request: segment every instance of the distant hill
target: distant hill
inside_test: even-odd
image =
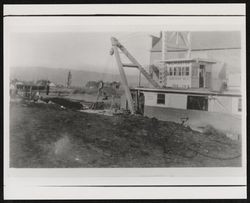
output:
[[[65,85],[66,83],[68,73],[68,69],[55,68],[39,67],[11,67],[10,72],[10,78],[17,78],[18,80],[35,81],[42,79],[47,79],[55,83],[56,84],[60,84]],[[72,70],[71,68],[72,78],[72,86],[76,86],[80,87],[85,85],[88,81],[95,81],[99,80],[108,81],[120,81],[120,75],[117,74],[103,73],[91,71],[81,70]],[[133,87],[138,85],[138,75],[127,75],[128,82],[130,86],[134,86]],[[147,81],[142,77],[141,85],[147,85]]]

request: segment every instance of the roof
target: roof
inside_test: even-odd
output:
[[[23,85],[24,83],[20,81],[19,81],[14,84],[18,85]]]
[[[172,59],[164,60],[160,60],[160,62],[165,63],[170,63],[185,62],[200,62],[211,63],[215,63],[217,62],[208,59],[196,58],[192,58],[188,59]]]
[[[198,31],[196,32],[191,32],[191,50],[202,50],[221,49],[239,49],[241,46],[241,35],[240,31]],[[161,51],[162,43],[162,38],[153,36],[152,39],[152,46],[151,50],[152,52],[156,51]],[[170,41],[168,42],[174,44],[175,44],[175,40],[174,39]],[[168,32],[166,33],[170,34],[173,32]]]
[[[19,85],[29,86],[33,86],[36,84],[34,82],[30,81],[23,81],[20,83],[15,83]]]
[[[49,86],[52,87],[57,86],[55,84],[51,82],[50,84],[49,82]]]
[[[203,95],[212,96],[224,96],[237,97],[241,97],[241,96],[240,92],[236,91],[238,92],[225,91],[221,93],[222,92],[209,91],[211,90],[205,89],[200,89],[202,88],[197,89],[189,88],[191,89],[166,88],[162,89],[150,88],[142,88],[139,87],[131,89],[131,91],[136,90],[138,90],[146,92],[164,93],[169,93],[186,94],[198,95],[205,96]]]
[[[20,81],[15,83],[17,84],[15,85],[26,86],[31,86],[35,87],[36,85],[36,87],[40,86],[44,86],[40,84],[35,84],[34,82],[30,81]]]

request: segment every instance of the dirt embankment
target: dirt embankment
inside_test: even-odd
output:
[[[239,142],[231,140],[222,134],[219,134],[215,131],[211,131],[206,134],[202,134],[180,124],[169,122],[165,122],[139,116],[124,115],[108,116],[89,114],[61,108],[53,104],[36,104],[11,104],[10,109],[10,166],[13,167],[196,167],[241,166],[241,146]]]

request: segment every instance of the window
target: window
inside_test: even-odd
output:
[[[189,67],[186,67],[186,76],[190,75],[189,74]]]
[[[169,73],[172,77],[172,68],[169,68]]]
[[[205,65],[201,64],[200,65],[200,69],[205,69]]]
[[[178,67],[178,75],[181,76],[181,67]]]
[[[186,68],[182,67],[182,76],[185,76],[185,69]]]
[[[240,97],[238,100],[238,111],[241,112],[242,110],[242,99]]]
[[[165,104],[165,94],[157,94],[157,104]]]
[[[198,110],[208,111],[208,98],[204,96],[188,96],[187,101],[187,109]]]
[[[174,75],[176,75],[177,69],[178,68],[174,67]]]

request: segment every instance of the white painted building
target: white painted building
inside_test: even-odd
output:
[[[241,124],[242,100],[240,92],[234,93],[228,92],[220,93],[212,92],[207,90],[195,89],[186,90],[176,89],[158,89],[140,88],[136,88],[131,91],[138,91],[139,94],[143,93],[144,97],[144,116],[152,117],[156,117],[160,120],[173,121],[180,123],[182,118],[187,118],[187,122],[191,127],[200,128],[209,125],[226,132],[230,131],[236,134],[241,134]]]
[[[158,37],[152,36],[152,47],[150,57],[151,65],[150,72],[153,78],[162,88],[157,89],[153,88],[134,88],[133,91],[135,102],[137,109],[143,109],[143,116],[155,117],[161,120],[172,121],[180,123],[184,117],[187,121],[188,125],[195,128],[203,128],[210,125],[217,129],[239,135],[241,132],[242,107],[241,84],[241,53],[240,32],[226,31],[228,32],[193,32],[180,35],[175,32],[166,32]],[[138,102],[141,95],[143,95],[143,104]],[[173,35],[177,37],[178,43],[175,44]],[[178,39],[178,35],[182,37],[182,42]],[[186,40],[184,35],[186,34]]]
[[[222,93],[224,94],[211,93],[206,91],[194,91],[190,90],[190,91],[175,90],[171,90],[163,89],[165,90],[160,90],[141,88],[135,88],[138,90],[142,91],[145,97],[145,106],[151,106],[181,109],[190,110],[195,110],[212,112],[223,113],[231,115],[241,115],[241,94]]]
[[[190,33],[189,40],[190,40],[188,48],[184,46],[185,43],[177,37],[173,37],[175,32],[161,32],[160,37],[152,36],[152,46],[150,52],[150,65],[155,65],[160,70],[156,73],[151,70],[154,80],[164,87],[187,88],[193,88],[196,86],[198,78],[192,78],[186,76],[185,72],[189,72],[189,74],[196,74],[195,66],[200,62],[194,63],[188,60],[202,59],[210,63],[198,65],[205,65],[207,70],[203,79],[210,77],[211,83],[210,89],[217,91],[221,90],[223,83],[232,81],[233,75],[241,75],[241,37],[239,31],[221,31],[201,32],[195,31]],[[233,81],[238,81],[237,85],[239,85],[238,89],[240,89],[240,77]],[[236,89],[236,82],[234,85],[228,84],[227,86]],[[171,71],[165,66],[173,66]],[[178,61],[182,61],[182,65],[177,64]],[[185,32],[183,32],[183,39],[185,36]],[[188,71],[188,69],[193,69],[194,71]],[[171,72],[172,76],[170,77]]]

